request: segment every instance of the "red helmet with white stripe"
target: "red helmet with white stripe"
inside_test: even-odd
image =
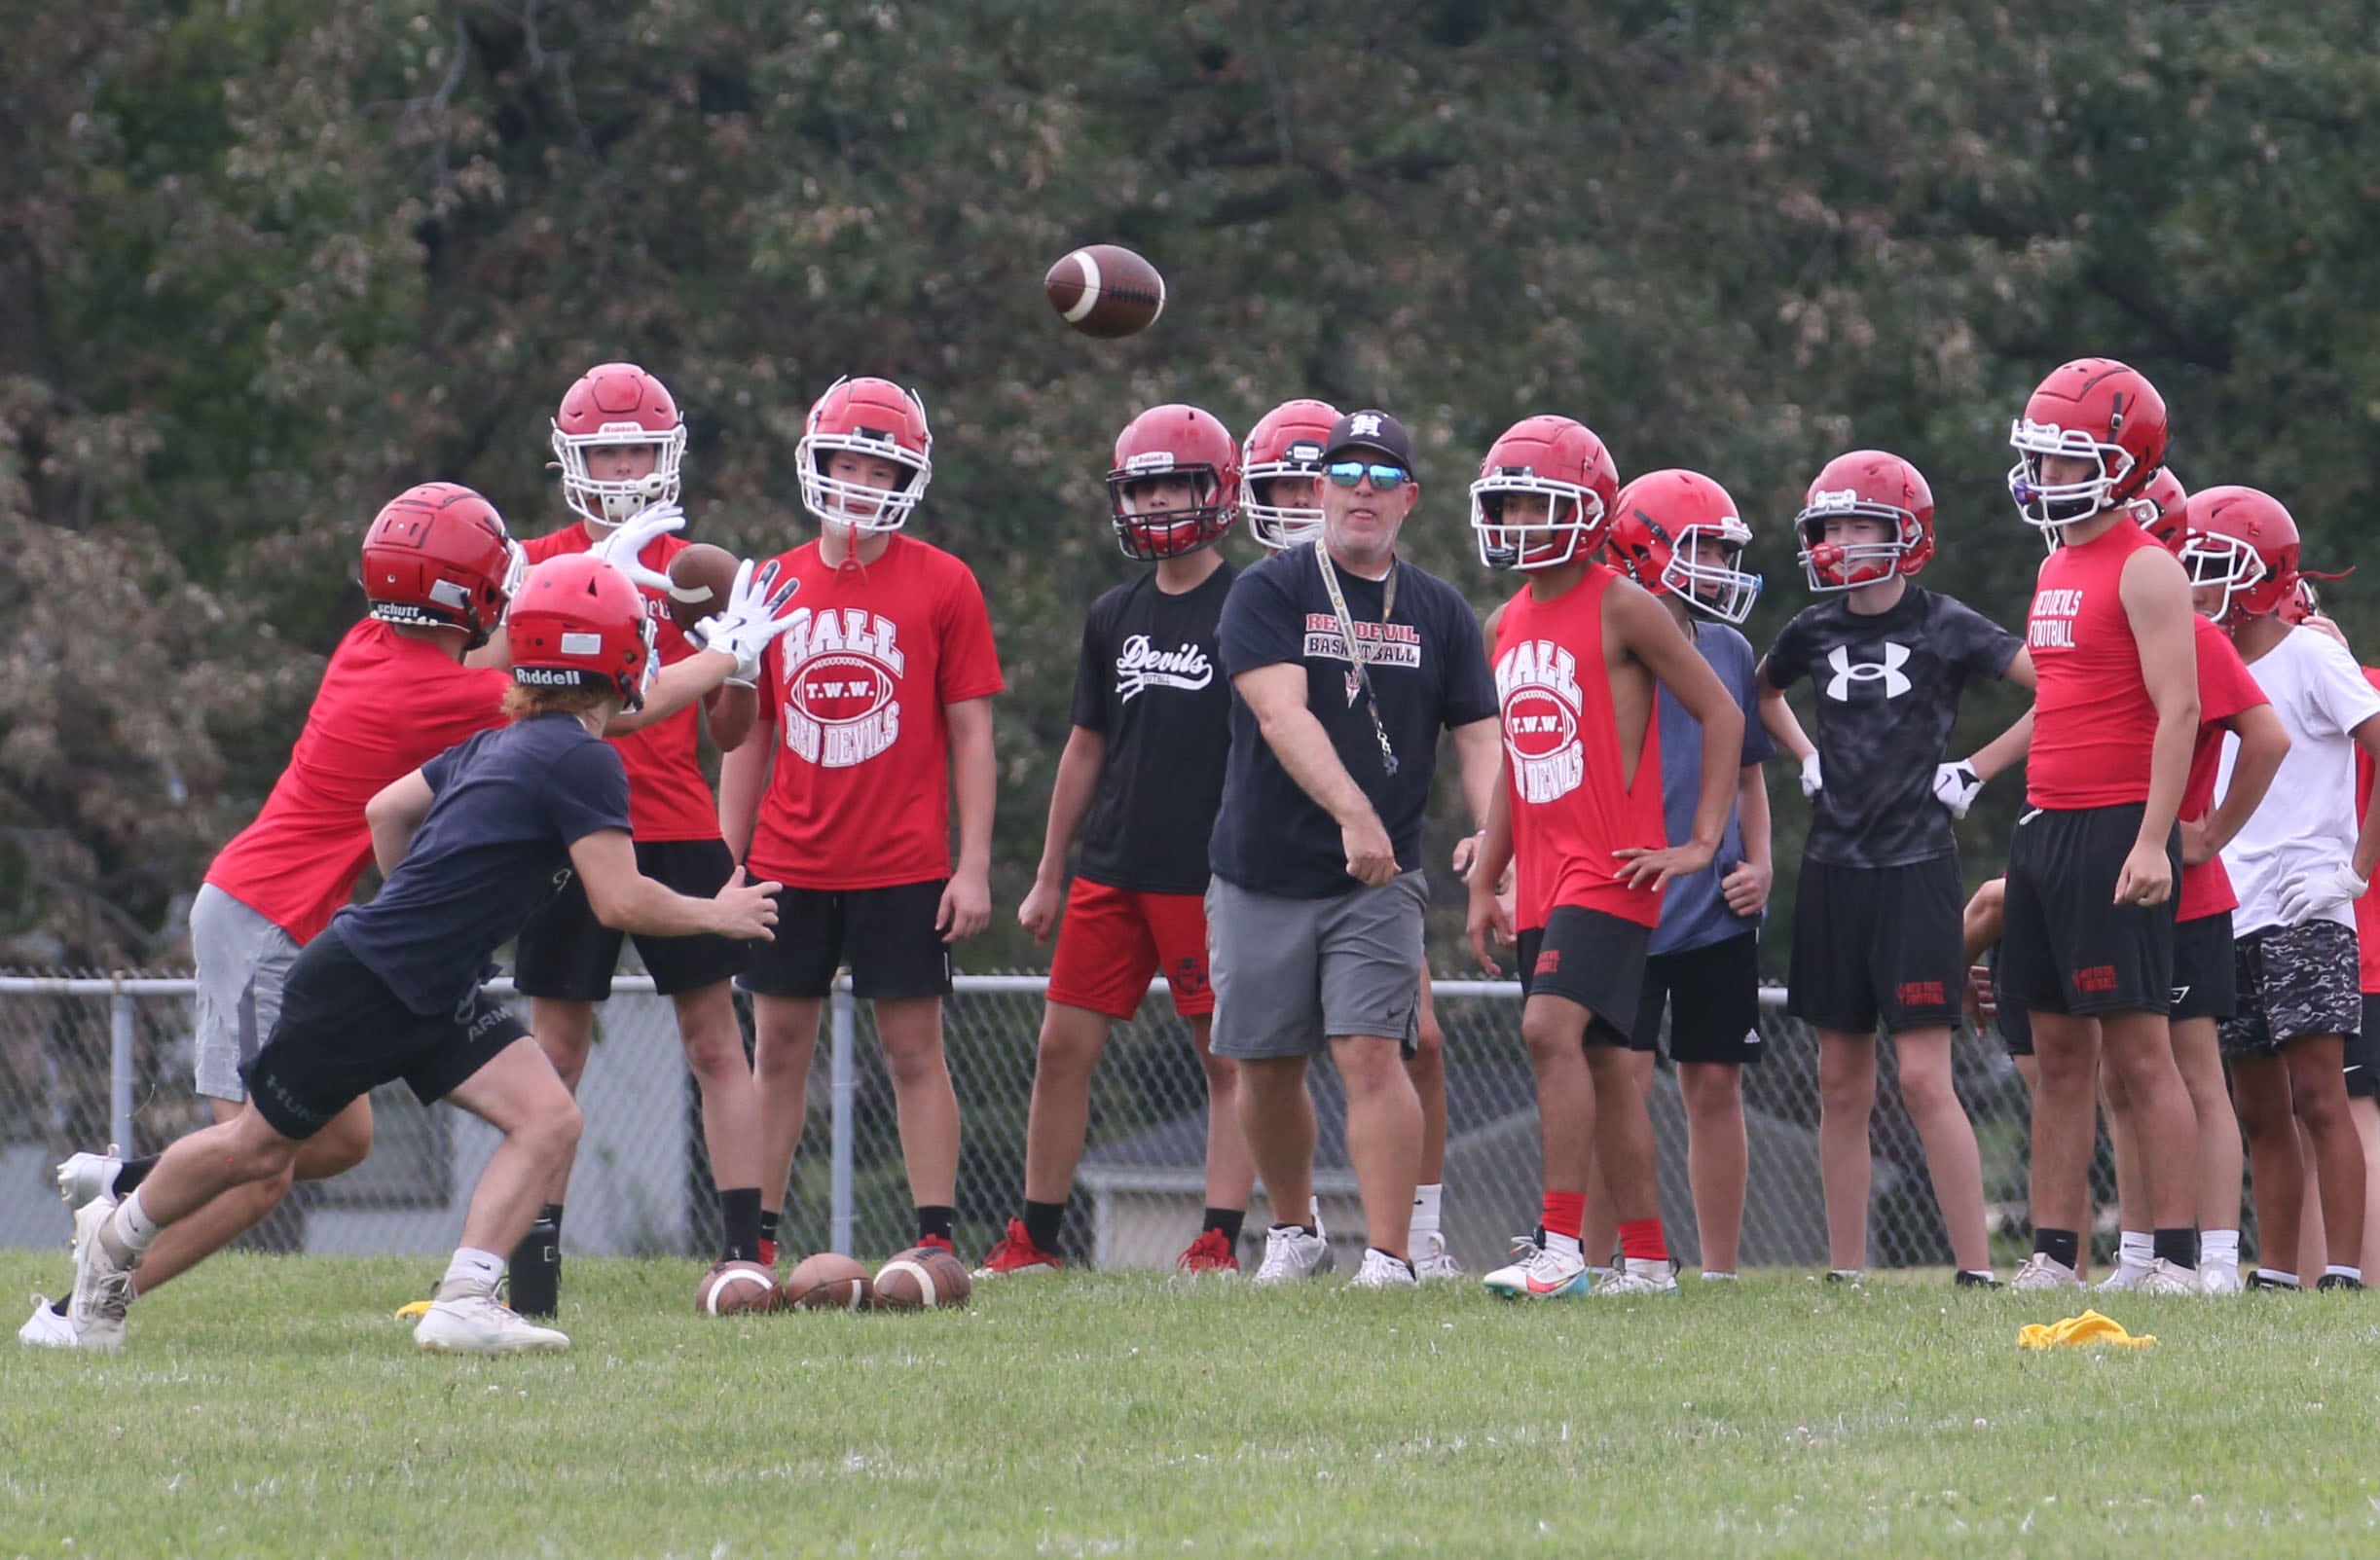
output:
[[[1341,416],[1337,409],[1318,399],[1293,399],[1269,411],[1249,432],[1241,457],[1242,507],[1251,534],[1270,552],[1311,542],[1320,532],[1324,520],[1319,498],[1324,442]],[[1305,480],[1317,490],[1309,504],[1281,502],[1276,484],[1283,480]]]
[[[1600,438],[1583,424],[1566,417],[1540,415],[1516,423],[1493,443],[1471,489],[1472,522],[1482,561],[1489,567],[1527,571],[1555,567],[1593,554],[1616,503],[1619,487],[1615,463]],[[1530,507],[1527,514],[1512,514],[1515,499]]]
[[[888,380],[871,378],[840,379],[813,405],[795,453],[804,507],[824,524],[858,532],[889,532],[900,529],[923,497],[930,481],[932,436],[921,398]],[[881,460],[895,469],[888,488],[830,476],[827,461],[838,452]]]
[[[513,679],[528,687],[607,687],[616,693],[625,711],[641,708],[654,670],[653,628],[641,592],[623,572],[589,553],[560,555],[531,568],[506,620]]]
[[[475,490],[461,485],[442,482],[415,486],[388,502],[377,515],[361,547],[361,580],[373,617],[393,623],[461,628],[474,648],[488,640],[521,580],[526,558],[494,506]]]
[[[680,491],[680,469],[686,442],[683,420],[671,394],[656,377],[632,362],[603,363],[587,372],[568,389],[553,421],[552,447],[561,465],[565,504],[599,531],[612,528],[658,503],[677,501]],[[624,445],[651,447],[655,450],[655,467],[643,477],[621,480],[599,479],[591,472],[587,457],[589,450]]]
[[[1932,555],[1934,505],[1927,483],[1909,461],[1886,452],[1862,449],[1837,456],[1822,469],[1808,490],[1805,507],[1795,519],[1800,555],[1809,588],[1817,592],[1840,591],[1918,572]],[[1881,521],[1888,529],[1888,538],[1875,542],[1828,541],[1827,522],[1848,517]]]

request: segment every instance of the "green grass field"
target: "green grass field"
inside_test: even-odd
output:
[[[2064,1309],[1911,1280],[1846,1292],[1782,1273],[1666,1300],[1509,1305],[1468,1287],[1381,1295],[1325,1281],[1285,1293],[1121,1276],[986,1284],[969,1312],[708,1320],[690,1314],[693,1263],[575,1260],[566,1270],[568,1356],[478,1362],[421,1356],[389,1313],[435,1275],[433,1260],[224,1258],[135,1307],[128,1348],[112,1359],[15,1349],[0,1379],[0,1560],[9,1555],[558,1555],[1406,1553],[1963,1555],[2369,1553],[2380,1544],[2380,1300],[2348,1295],[2110,1302],[2108,1313],[2164,1340],[2153,1351],[2024,1353],[2016,1329]],[[0,1293],[59,1287],[62,1257],[0,1255]]]

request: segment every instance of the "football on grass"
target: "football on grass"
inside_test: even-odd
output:
[[[769,1311],[777,1304],[778,1288],[773,1273],[762,1264],[747,1261],[721,1262],[707,1273],[698,1287],[696,1301],[698,1312],[714,1316]]]
[[[824,1252],[802,1259],[787,1278],[783,1290],[785,1304],[805,1309],[830,1309],[859,1310],[869,1306],[874,1288],[864,1265],[845,1254]]]
[[[1134,334],[1150,326],[1163,310],[1166,295],[1165,283],[1155,269],[1138,254],[1116,244],[1098,244],[1072,251],[1049,269],[1044,283],[1052,309],[1075,331],[1097,338],[1117,338]]]
[[[671,579],[669,608],[673,619],[682,632],[723,609],[741,562],[725,548],[706,543],[695,543],[679,551],[672,560],[668,570]]]
[[[950,1252],[937,1247],[919,1247],[899,1252],[877,1272],[874,1289],[876,1306],[887,1309],[913,1310],[943,1306],[965,1306],[971,1292],[971,1281],[964,1265]]]

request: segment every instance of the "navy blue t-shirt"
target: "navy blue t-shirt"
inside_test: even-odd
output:
[[[1222,659],[1227,676],[1281,663],[1301,663],[1307,673],[1308,708],[1325,728],[1339,759],[1379,816],[1403,871],[1419,868],[1423,818],[1429,801],[1440,731],[1496,717],[1499,707],[1477,618],[1459,592],[1414,565],[1399,562],[1393,617],[1382,623],[1385,584],[1337,569],[1399,770],[1388,776],[1365,699],[1348,686],[1353,662],[1310,545],[1276,554],[1241,573],[1225,604],[1220,631]],[[1360,887],[1347,873],[1339,826],[1282,767],[1235,686],[1230,708],[1230,752],[1209,856],[1214,873],[1242,888],[1285,898],[1327,899]]]
[[[342,911],[332,924],[351,950],[412,1010],[428,1018],[453,1013],[469,998],[491,968],[491,958],[566,881],[572,843],[604,829],[630,830],[629,786],[619,752],[569,715],[543,714],[473,736],[421,767],[436,799],[404,858],[374,899]]]
[[[1690,877],[1672,878],[1664,889],[1660,923],[1647,947],[1651,954],[1683,952],[1715,944],[1756,929],[1760,916],[1740,917],[1728,908],[1721,888],[1724,877],[1745,858],[1739,813],[1732,804],[1722,841],[1709,867]],[[1703,728],[1665,685],[1658,692],[1659,727],[1666,834],[1670,842],[1690,839],[1700,799]],[[1739,764],[1746,767],[1764,763],[1776,749],[1757,713],[1756,661],[1751,645],[1739,631],[1717,622],[1694,621],[1692,640],[1743,712],[1745,725]]]

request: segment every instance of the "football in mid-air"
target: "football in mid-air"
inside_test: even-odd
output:
[[[1046,273],[1044,286],[1052,308],[1066,324],[1081,334],[1106,339],[1129,336],[1146,328],[1161,314],[1166,297],[1165,280],[1148,261],[1131,250],[1113,244],[1097,244],[1075,250],[1058,261]]]
[[[913,1310],[943,1306],[964,1306],[971,1293],[971,1281],[965,1267],[952,1253],[937,1247],[919,1247],[903,1251],[885,1263],[876,1276],[874,1289],[876,1306],[887,1309]]]
[[[783,1288],[784,1304],[804,1309],[829,1309],[858,1310],[866,1308],[873,1298],[873,1287],[866,1268],[855,1258],[837,1252],[820,1252],[805,1258],[793,1268]]]
[[[682,632],[723,609],[741,562],[731,551],[712,544],[695,542],[673,556],[668,570],[671,580],[669,607],[673,619]]]
[[[695,1305],[700,1313],[713,1316],[770,1311],[777,1305],[778,1289],[773,1273],[760,1263],[740,1261],[723,1261],[709,1271],[699,1285]]]

